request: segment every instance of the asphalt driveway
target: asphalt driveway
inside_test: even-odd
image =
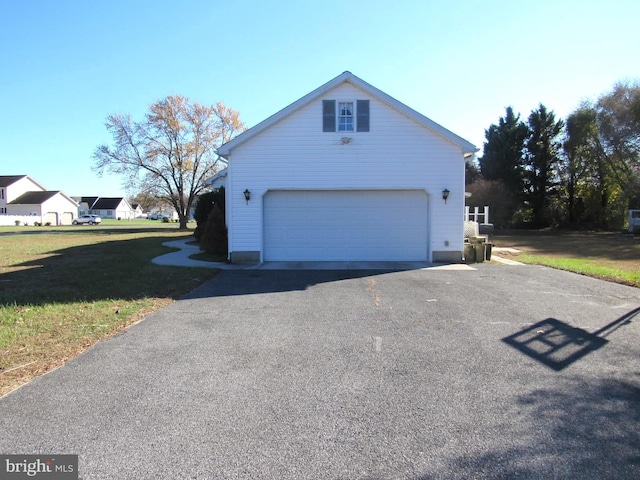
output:
[[[59,369],[0,399],[0,453],[79,454],[80,479],[202,479],[225,478],[304,479],[640,478],[640,290],[541,267],[480,264],[475,271],[415,270],[398,272],[237,270],[225,271],[181,301],[155,313],[126,332],[101,343]]]

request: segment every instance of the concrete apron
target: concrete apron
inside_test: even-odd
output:
[[[387,270],[391,271],[432,269],[437,270],[453,270],[472,271],[477,269],[464,264],[434,264],[426,262],[378,262],[356,261],[319,261],[297,262],[271,261],[273,262],[265,262],[248,268],[268,270]]]
[[[348,261],[298,261],[292,262],[278,261],[266,262],[258,264],[231,264],[223,262],[210,262],[195,260],[188,257],[200,252],[199,246],[187,243],[193,239],[182,239],[163,243],[163,245],[178,249],[180,250],[154,258],[152,262],[159,265],[172,266],[213,268],[229,270],[249,270],[253,269],[274,270],[371,270],[396,271],[433,269],[434,270],[461,270],[472,271],[476,268],[463,264],[435,264],[427,262],[386,262]]]

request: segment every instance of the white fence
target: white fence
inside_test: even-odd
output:
[[[464,219],[465,222],[476,222],[480,224],[489,224],[489,206],[479,207],[473,207],[473,211],[470,206],[465,206],[465,210]]]
[[[16,224],[21,226],[26,225],[33,226],[37,222],[42,224],[42,217],[38,215],[10,215],[2,214],[0,217],[0,226],[16,226]]]

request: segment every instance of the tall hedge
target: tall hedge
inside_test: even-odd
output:
[[[197,226],[194,233],[196,240],[200,241],[203,234],[210,214],[216,205],[217,205],[222,214],[223,222],[225,217],[225,191],[224,187],[222,187],[215,191],[206,193],[199,196],[194,211],[194,218],[197,222]]]
[[[225,224],[225,218],[220,207],[216,204],[211,211],[200,240],[200,249],[213,254],[222,256],[226,256],[228,247],[228,241],[227,228]]]

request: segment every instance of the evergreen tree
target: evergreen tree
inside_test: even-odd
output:
[[[465,162],[465,185],[469,185],[473,183],[481,178],[480,172],[477,163],[472,159],[467,159]]]
[[[507,107],[505,117],[500,117],[498,125],[493,124],[485,132],[486,141],[484,142],[483,155],[479,160],[480,170],[483,178],[487,180],[500,180],[511,194],[517,198],[522,198],[524,182],[523,154],[525,143],[528,133],[528,128],[520,119],[520,115],[515,115],[511,106]]]
[[[532,111],[528,119],[529,136],[526,141],[525,174],[526,200],[532,211],[534,225],[540,226],[548,224],[550,218],[547,211],[551,198],[556,195],[559,184],[559,154],[561,145],[558,138],[564,126],[564,121],[555,119],[554,111],[548,111],[544,105],[540,104],[537,110]]]
[[[223,256],[227,255],[228,247],[228,231],[225,222],[225,218],[220,206],[215,204],[208,217],[206,225],[200,241],[200,249],[212,254]]]
[[[219,207],[224,219],[225,211],[225,191],[224,187],[220,187],[219,189],[199,195],[194,210],[194,218],[197,223],[197,225],[193,235],[199,242],[204,231],[209,217],[209,215],[216,205]]]

